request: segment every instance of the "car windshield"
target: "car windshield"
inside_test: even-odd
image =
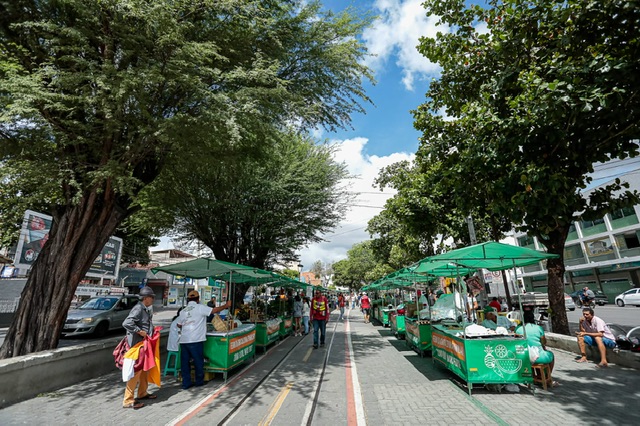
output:
[[[98,298],[94,298],[90,299],[78,308],[76,309],[85,310],[108,310],[112,308],[114,304],[118,301],[118,297],[100,297]]]

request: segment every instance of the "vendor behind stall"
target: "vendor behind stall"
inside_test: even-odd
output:
[[[194,290],[189,292],[187,298],[188,302],[187,306],[183,308],[177,320],[177,323],[181,330],[180,344],[181,352],[181,364],[182,388],[187,389],[192,386],[190,370],[192,358],[195,369],[195,386],[202,386],[204,383],[204,343],[206,340],[206,320],[208,316],[219,312],[231,306],[230,300],[224,305],[218,307],[212,308],[199,304],[200,296],[198,292]]]
[[[515,331],[515,324],[510,321],[509,319],[504,316],[498,316],[495,308],[491,306],[487,306],[484,310],[485,315],[485,319],[482,323],[482,326],[494,330],[498,327],[503,327],[510,331]]]

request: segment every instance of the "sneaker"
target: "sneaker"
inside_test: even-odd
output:
[[[314,344],[313,347],[315,349],[319,348],[318,347],[318,345]]]
[[[320,346],[323,347],[325,346],[325,343],[321,343]]]

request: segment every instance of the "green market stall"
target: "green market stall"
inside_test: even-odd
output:
[[[264,353],[266,352],[266,348],[273,343],[279,340],[280,336],[280,329],[282,321],[280,318],[275,318],[270,320],[260,321],[255,323],[256,331],[256,338],[255,344],[257,348],[262,348]]]
[[[402,304],[397,306],[395,310],[390,313],[390,328],[393,334],[399,339],[404,339],[406,331],[405,330],[405,314],[404,305]]]
[[[279,335],[280,339],[283,339],[287,337],[292,333],[293,329],[293,317],[291,316],[284,316],[280,317],[281,322],[279,328]]]
[[[204,367],[205,373],[222,373],[225,381],[227,380],[228,371],[238,366],[247,360],[254,359],[255,355],[256,327],[254,324],[243,324],[232,330],[224,332],[216,331],[208,331],[204,345],[204,349],[205,363]]]
[[[475,333],[471,335],[468,330],[475,325],[465,323],[463,314],[459,309],[466,307],[466,303],[459,306],[458,296],[454,295],[452,308],[455,317],[432,325],[433,360],[451,371],[467,383],[469,395],[475,384],[516,384],[525,383],[532,388],[533,379],[526,336],[489,334],[482,335]],[[556,256],[530,249],[493,242],[488,242],[463,248],[422,260],[416,269],[428,269],[431,264],[438,262],[450,262],[460,268],[479,269],[483,268],[496,271],[531,265]],[[460,288],[460,272],[458,278],[458,287]]]

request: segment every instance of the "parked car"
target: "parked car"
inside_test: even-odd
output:
[[[576,305],[574,302],[573,298],[569,295],[565,293],[564,295],[565,297],[565,308],[569,310],[570,311],[575,311],[576,307]]]
[[[615,297],[615,302],[617,306],[622,307],[626,305],[631,305],[640,306],[640,288],[634,288],[629,290],[628,290],[619,295]]]
[[[75,336],[88,335],[92,334],[97,337],[103,337],[108,331],[122,328],[122,323],[126,318],[133,307],[139,301],[138,296],[134,295],[114,295],[112,296],[101,296],[91,298],[75,309],[69,310],[67,316],[62,332],[62,336]]]

